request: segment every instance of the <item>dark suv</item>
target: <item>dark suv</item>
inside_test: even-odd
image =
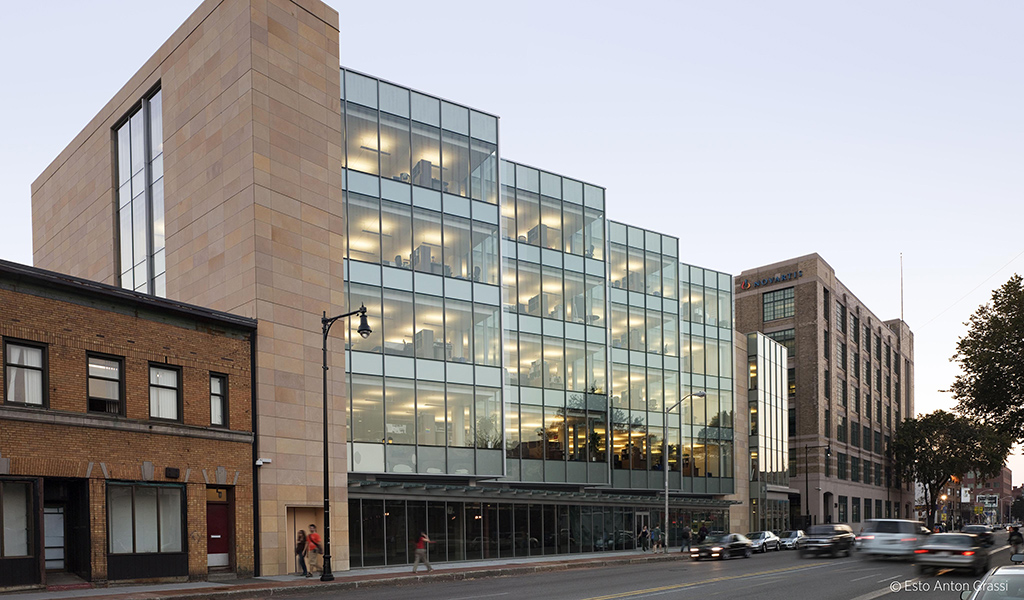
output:
[[[834,557],[843,554],[850,557],[855,541],[855,536],[851,528],[845,524],[824,524],[811,526],[806,532],[807,538],[799,554],[803,557],[821,554],[828,554]]]

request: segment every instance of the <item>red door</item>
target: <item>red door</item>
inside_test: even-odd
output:
[[[229,511],[229,504],[215,504],[209,503],[207,507],[208,561],[208,567],[226,567],[230,566]]]

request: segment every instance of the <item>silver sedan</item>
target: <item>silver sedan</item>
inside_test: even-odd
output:
[[[967,569],[973,572],[976,576],[984,574],[988,569],[989,559],[989,545],[977,535],[958,533],[939,533],[929,536],[923,544],[914,550],[913,559],[919,573],[924,574],[936,569]]]

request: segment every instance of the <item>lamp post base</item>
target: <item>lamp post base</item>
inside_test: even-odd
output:
[[[332,572],[331,563],[331,557],[328,553],[323,556],[323,562],[322,573],[319,581],[334,581],[335,579]]]

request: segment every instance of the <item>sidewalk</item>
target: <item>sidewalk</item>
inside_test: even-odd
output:
[[[60,600],[76,598],[87,598],[91,600],[239,600],[296,594],[335,591],[375,586],[405,585],[431,581],[445,581],[519,575],[541,572],[582,568],[591,568],[654,561],[670,561],[686,559],[690,555],[676,551],[666,554],[655,554],[636,551],[609,552],[533,557],[527,557],[435,564],[433,572],[428,574],[422,568],[414,576],[411,565],[365,568],[334,573],[335,582],[322,582],[316,577],[310,578],[288,575],[221,581],[194,582],[51,591],[46,590],[0,594],[0,600]]]

